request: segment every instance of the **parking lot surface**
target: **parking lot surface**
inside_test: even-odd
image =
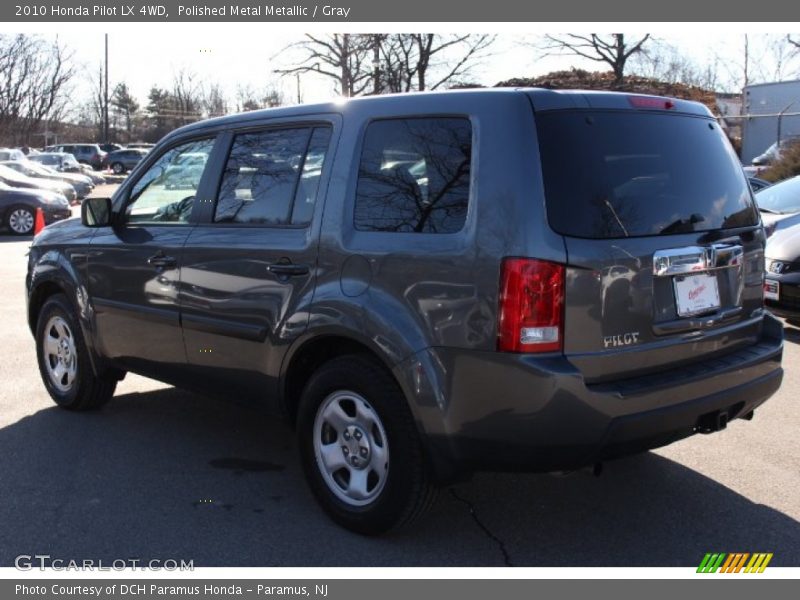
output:
[[[787,327],[784,386],[749,422],[738,420],[721,433],[690,438],[663,449],[607,464],[600,478],[581,473],[567,477],[521,474],[477,474],[471,481],[446,488],[431,514],[408,531],[380,538],[365,538],[337,528],[316,506],[303,480],[291,430],[251,408],[186,392],[130,374],[117,388],[116,398],[100,412],[71,414],[54,406],[39,379],[33,340],[25,321],[24,276],[29,239],[0,235],[0,294],[3,304],[0,415],[0,566],[12,566],[18,554],[45,554],[64,559],[183,559],[207,566],[696,566],[706,552],[774,552],[771,565],[800,566],[800,329]],[[97,188],[96,195],[107,195],[110,189]]]

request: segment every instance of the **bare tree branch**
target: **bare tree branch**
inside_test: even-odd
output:
[[[4,138],[3,142],[12,145],[30,144],[34,136],[39,134],[40,126],[43,121],[57,118],[62,115],[67,105],[69,85],[75,73],[74,68],[70,65],[72,57],[58,41],[48,42],[39,37],[22,34],[13,36],[0,35],[0,133]]]
[[[337,92],[348,97],[367,93],[405,92],[438,89],[459,82],[484,55],[489,47],[495,40],[495,36],[470,34],[456,35],[410,33],[406,34],[369,34],[365,35],[337,34],[326,36],[306,35],[304,40],[288,46],[286,50],[299,50],[302,54],[296,64],[275,71],[283,75],[302,73],[314,73],[335,80]]]
[[[622,84],[627,63],[632,57],[645,52],[645,45],[651,38],[649,33],[632,41],[624,34],[618,33],[607,36],[592,33],[587,35],[567,34],[559,36],[546,34],[537,46],[544,56],[561,55],[568,54],[594,61],[608,64],[614,74],[614,84],[618,86]]]

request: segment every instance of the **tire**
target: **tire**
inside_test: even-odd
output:
[[[111,167],[111,168],[113,172],[114,173],[118,175],[122,174],[125,172],[125,168],[123,164],[119,162],[114,162]]]
[[[352,531],[366,535],[376,535],[405,527],[425,513],[435,500],[437,490],[431,483],[417,428],[403,393],[391,375],[372,358],[362,355],[348,355],[328,361],[314,373],[303,390],[298,411],[297,434],[303,468],[312,492],[322,507],[336,523]],[[351,491],[350,484],[353,476],[357,477]],[[357,462],[350,464],[357,455]]]
[[[40,311],[36,329],[36,349],[40,374],[47,390],[57,405],[68,410],[81,411],[95,409],[104,405],[112,398],[118,380],[109,378],[99,378],[94,375],[86,346],[73,309],[65,295],[56,294],[47,299]]]
[[[13,235],[28,235],[32,234],[35,227],[35,209],[29,206],[23,205],[16,205],[7,210],[6,216],[6,220],[5,224]]]

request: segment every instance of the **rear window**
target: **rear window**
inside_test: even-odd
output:
[[[749,188],[738,160],[717,124],[707,119],[667,114],[640,113],[632,111],[616,112],[565,111],[537,114],[537,123],[549,223],[554,230],[565,235],[588,238],[610,238],[663,235],[756,225],[758,217]]]

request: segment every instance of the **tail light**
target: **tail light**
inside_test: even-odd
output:
[[[523,258],[504,258],[502,265],[498,318],[498,350],[512,352],[552,352],[561,351],[563,346],[563,320],[565,269],[563,265],[543,260]]]

